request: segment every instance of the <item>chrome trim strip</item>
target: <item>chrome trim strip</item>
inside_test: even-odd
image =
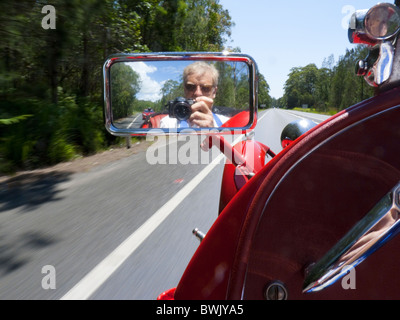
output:
[[[349,269],[353,268],[362,262],[370,255],[390,240],[400,231],[399,227],[400,199],[400,182],[376,204],[362,220],[361,220],[318,262],[313,266],[307,275],[303,287],[303,293],[313,292],[322,290],[334,283],[346,274]]]

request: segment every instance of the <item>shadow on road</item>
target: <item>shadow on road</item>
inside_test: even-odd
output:
[[[47,173],[25,173],[15,177],[11,178],[0,184],[0,212],[20,208],[24,211],[29,211],[34,209],[44,203],[47,202],[59,200],[57,195],[60,191],[57,187],[58,184],[68,181],[71,173],[67,172],[60,172],[54,171]]]
[[[8,210],[19,209],[18,214],[24,214],[34,209],[47,202],[59,200],[58,194],[61,190],[57,185],[70,179],[71,173],[54,171],[50,172],[35,172],[25,173],[9,179],[0,183],[0,215]],[[53,244],[58,240],[52,235],[47,235],[39,231],[27,231],[22,233],[18,230],[11,234],[3,231],[0,224],[0,274],[7,274],[16,271],[31,260],[32,252],[43,249]]]
[[[31,257],[33,251],[42,249],[55,243],[57,240],[53,237],[46,236],[46,235],[39,232],[29,232],[22,234],[15,237],[10,237],[6,238],[0,235],[0,274],[6,274],[15,271],[27,263],[31,260],[30,255]]]

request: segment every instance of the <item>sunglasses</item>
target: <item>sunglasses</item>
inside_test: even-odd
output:
[[[196,91],[197,87],[200,87],[201,91],[205,94],[209,94],[212,90],[215,87],[211,85],[201,85],[191,84],[187,83],[186,85],[185,83],[185,89],[188,91],[192,92]]]

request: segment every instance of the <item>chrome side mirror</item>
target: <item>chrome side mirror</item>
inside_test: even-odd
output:
[[[349,39],[351,43],[362,43],[372,45],[376,44],[379,41],[387,40],[395,36],[400,31],[400,9],[395,5],[387,3],[380,3],[368,10],[358,10],[351,16],[349,27]]]
[[[188,129],[193,133],[227,133],[240,131],[244,133],[255,128],[256,123],[257,105],[257,67],[255,61],[249,56],[241,54],[209,53],[142,53],[140,54],[120,54],[114,55],[107,59],[103,67],[104,85],[104,104],[105,124],[108,131],[114,135],[141,135],[151,133],[156,129],[157,135],[166,134],[188,133]]]
[[[368,10],[358,10],[351,16],[349,27],[349,39],[351,43],[365,44],[371,47],[370,52],[367,58],[358,62],[356,66],[356,74],[364,77],[367,83],[372,86],[378,87],[387,81],[390,77],[392,73],[395,53],[394,42],[400,30],[400,9],[395,5],[387,3],[380,3]]]

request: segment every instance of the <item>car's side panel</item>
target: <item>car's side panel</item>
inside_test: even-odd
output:
[[[396,253],[400,247],[400,238],[396,238],[375,253],[356,268],[354,281],[355,289],[350,289],[339,281],[320,292],[307,294],[302,293],[304,278],[308,269],[323,256],[400,181],[400,106],[394,106],[377,113],[373,112],[369,117],[360,119],[336,132],[308,154],[301,158],[283,175],[266,200],[248,255],[243,295],[244,299],[263,299],[266,287],[275,281],[279,281],[285,285],[290,299],[400,299],[400,278],[396,276],[400,269],[400,258]],[[349,112],[349,117],[356,117],[361,110]],[[370,109],[380,109],[380,105],[371,105]]]

